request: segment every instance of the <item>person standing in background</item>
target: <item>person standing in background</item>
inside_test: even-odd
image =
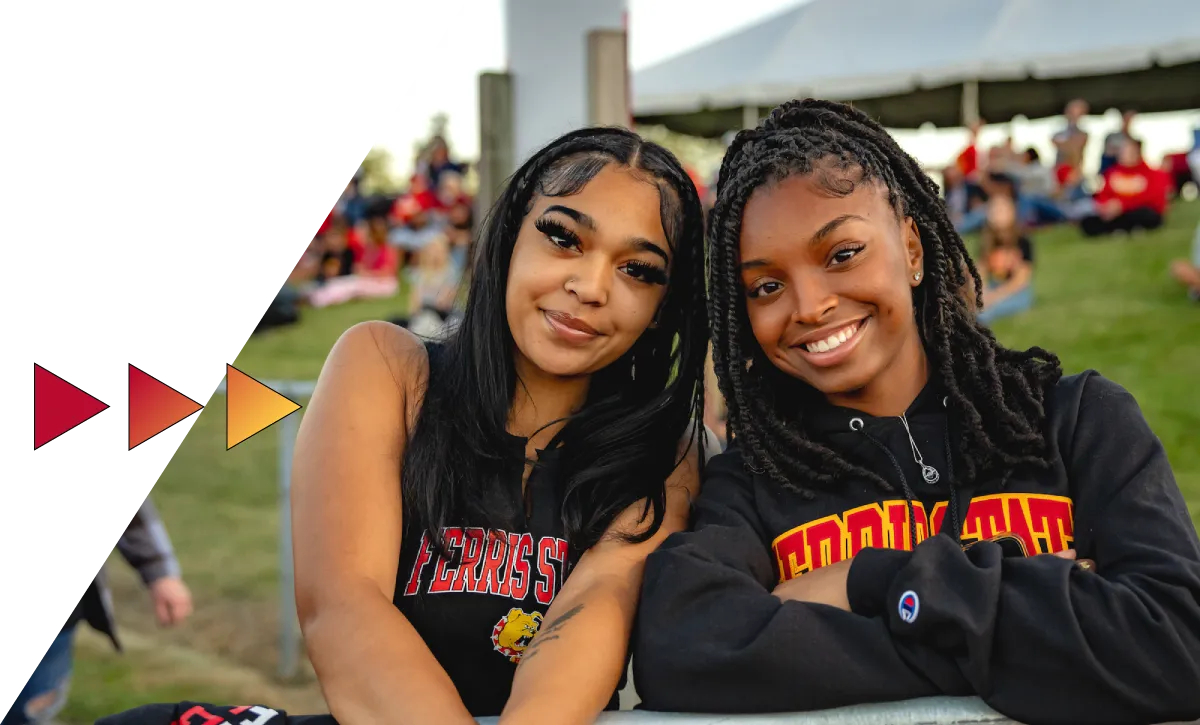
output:
[[[1077,170],[1082,170],[1084,152],[1088,139],[1087,133],[1081,129],[1079,123],[1082,118],[1087,115],[1089,108],[1088,103],[1082,99],[1076,99],[1067,104],[1064,113],[1067,124],[1065,129],[1054,135],[1052,139],[1054,145],[1057,150],[1056,167],[1067,166]]]
[[[3,719],[0,725],[31,725],[51,722],[66,703],[73,662],[74,635],[77,624],[84,622],[108,637],[119,652],[122,648],[116,630],[111,594],[103,567],[90,584],[73,612]],[[166,531],[153,504],[147,498],[115,546],[122,556],[137,572],[150,592],[158,625],[166,627],[178,625],[188,618],[192,611],[192,596],[181,577],[180,568]]]
[[[1125,141],[1134,139],[1131,132],[1132,121],[1136,115],[1136,111],[1131,109],[1125,109],[1122,115],[1122,124],[1120,129],[1109,134],[1105,137],[1103,150],[1100,162],[1099,171],[1101,175],[1105,174],[1109,168],[1117,164],[1121,148]]]

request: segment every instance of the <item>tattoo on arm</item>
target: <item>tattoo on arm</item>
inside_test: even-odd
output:
[[[523,653],[522,662],[527,661],[537,654],[539,645],[559,638],[558,632],[566,623],[583,609],[584,605],[580,604],[573,607],[550,623],[539,630]]]

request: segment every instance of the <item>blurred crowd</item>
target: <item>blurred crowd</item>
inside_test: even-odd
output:
[[[1200,128],[1196,131],[1193,150],[1169,154],[1156,167],[1145,159],[1141,140],[1134,133],[1136,110],[1124,110],[1120,128],[1106,135],[1101,144],[1097,176],[1085,172],[1089,135],[1080,122],[1090,112],[1087,102],[1079,98],[1066,105],[1064,127],[1053,136],[1054,159],[1043,160],[1035,148],[1016,149],[1011,138],[987,149],[980,149],[978,141],[982,120],[971,126],[969,142],[952,164],[943,170],[943,191],[951,219],[961,234],[979,234],[977,261],[984,284],[984,308],[980,316],[985,323],[1023,311],[1033,305],[1032,283],[1034,262],[1033,230],[1047,225],[1075,224],[1086,239],[1135,234],[1162,227],[1170,206],[1188,184],[1198,184],[1196,161],[1200,159]],[[1175,268],[1177,278],[1190,271],[1196,274],[1193,295],[1200,287],[1199,257],[1190,264],[1180,261]]]
[[[393,320],[426,337],[438,337],[453,320],[454,306],[469,256],[474,222],[473,200],[465,188],[466,164],[455,160],[445,139],[436,135],[419,153],[406,189],[397,195],[363,193],[360,174],[356,174],[324,221],[259,325],[259,330],[296,323],[305,307],[326,307],[360,299],[396,299]]]

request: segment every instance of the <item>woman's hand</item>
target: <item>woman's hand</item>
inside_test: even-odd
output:
[[[1073,549],[1067,549],[1054,553],[1051,555],[1061,558],[1075,561],[1079,568],[1090,571],[1095,571],[1096,567],[1094,560],[1088,559],[1077,559],[1077,552]]]

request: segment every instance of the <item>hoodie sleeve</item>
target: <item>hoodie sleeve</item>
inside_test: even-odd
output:
[[[970,694],[951,658],[926,648],[912,648],[896,642],[882,618],[865,617],[823,605],[781,601],[772,594],[777,576],[753,502],[750,477],[743,470],[741,457],[734,451],[715,457],[706,469],[704,487],[695,507],[695,531],[673,534],[647,561],[633,649],[634,682],[644,707],[651,710],[718,713],[791,712],[941,694]]]
[[[118,541],[117,548],[122,556],[138,573],[143,582],[148,586],[159,579],[169,576],[178,577],[181,572],[169,538],[156,508],[150,500],[146,499]]]
[[[1060,438],[1069,454],[1064,463],[1075,497],[1075,544],[1080,558],[1094,559],[1097,568],[1090,572],[1058,557],[1004,558],[997,544],[983,541],[964,552],[950,536],[933,536],[911,552],[863,550],[850,568],[848,592],[853,610],[868,616],[883,616],[898,641],[929,644],[955,657],[974,690],[997,711],[1031,725],[1069,723],[1155,723],[1200,718],[1200,543],[1162,446],[1148,426],[1134,398],[1117,384],[1091,374],[1080,387],[1074,429]]]

